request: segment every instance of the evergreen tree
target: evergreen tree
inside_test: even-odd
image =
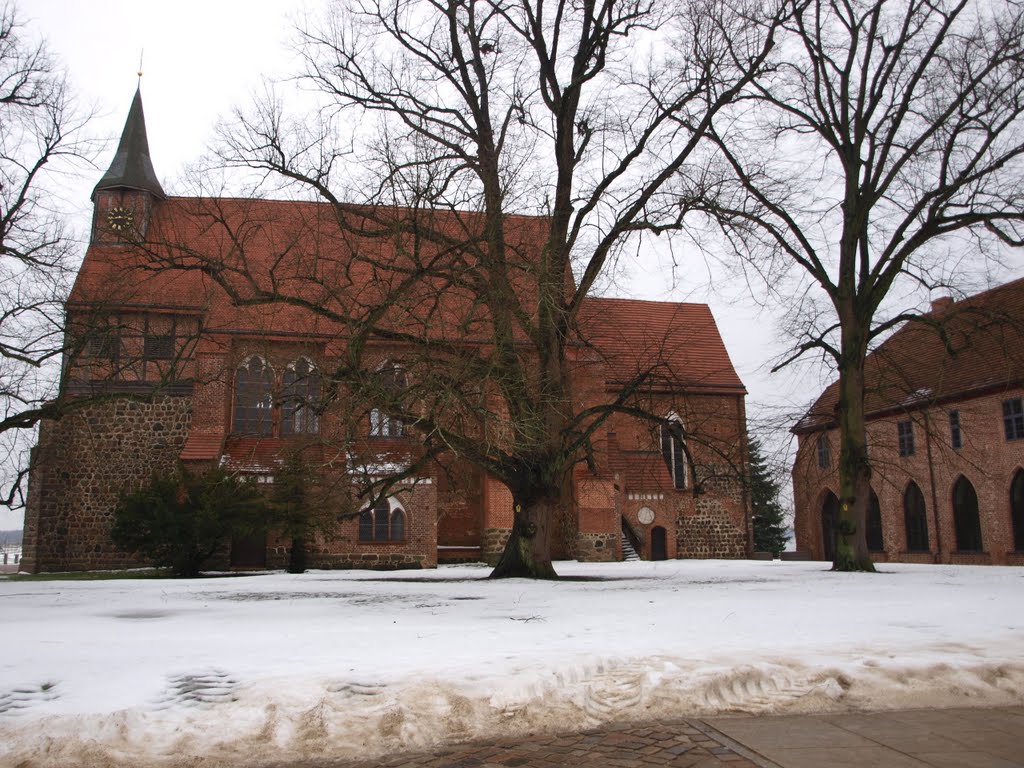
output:
[[[250,533],[264,527],[267,514],[265,500],[255,485],[217,468],[202,472],[194,472],[179,468],[178,472],[153,478],[149,484],[122,497],[115,511],[111,537],[114,543],[125,551],[138,554],[159,567],[169,567],[176,577],[198,577],[203,564],[217,553],[224,550],[233,535]]]
[[[785,548],[787,537],[784,509],[779,501],[780,486],[773,476],[762,453],[760,441],[753,439],[749,443],[750,485],[751,501],[753,516],[754,551],[780,552]]]

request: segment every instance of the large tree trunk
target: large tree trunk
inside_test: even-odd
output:
[[[561,506],[558,493],[544,495],[530,502],[521,503],[517,500],[514,506],[514,522],[511,534],[501,558],[489,578],[511,578],[558,579],[551,560],[551,542],[556,514]]]
[[[867,450],[865,411],[864,359],[862,334],[858,328],[849,329],[843,328],[843,357],[840,363],[839,436],[840,445],[839,464],[840,503],[833,566],[835,571],[875,571],[868,552],[866,538],[866,524],[870,498],[871,470]]]

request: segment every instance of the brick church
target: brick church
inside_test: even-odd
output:
[[[341,295],[346,306],[370,306],[388,271],[356,266],[353,254],[372,254],[379,264],[399,257],[399,239],[364,236],[350,226],[339,227],[337,206],[319,202],[215,197],[177,197],[165,195],[150,158],[141,98],[136,92],[112,165],[95,187],[91,241],[67,304],[68,336],[61,394],[82,404],[64,417],[43,423],[32,456],[22,567],[32,572],[132,567],[141,564],[109,541],[113,510],[122,494],[180,466],[196,470],[217,466],[271,488],[291,456],[299,455],[317,474],[326,510],[309,550],[310,567],[432,567],[441,562],[498,560],[513,521],[512,496],[503,483],[453,453],[420,465],[415,461],[425,438],[414,419],[400,419],[380,403],[354,401],[338,383],[356,342],[344,318],[322,310]],[[746,459],[745,394],[707,305],[587,297],[579,317],[580,340],[568,350],[572,397],[581,410],[613,401],[656,361],[660,374],[643,387],[644,407],[661,417],[660,423],[617,412],[601,425],[571,477],[572,507],[557,526],[555,557],[613,562],[636,553],[643,559],[741,557],[751,552],[750,502],[742,477]],[[471,348],[478,319],[456,293],[425,291],[405,325],[429,321]],[[255,303],[187,263],[187,253],[254,281],[304,282],[292,302]],[[232,542],[222,566],[279,567],[286,561],[290,539],[273,529]],[[401,343],[374,339],[360,359],[397,389],[430,377],[431,370],[403,367]],[[541,239],[545,218],[508,216],[509,241],[525,255]],[[387,498],[362,508],[354,491],[362,480],[377,481],[394,476]],[[473,213],[427,212],[435,229],[459,233],[473,227]],[[487,428],[501,435],[501,414],[494,412]],[[380,209],[366,209],[366,220],[379,221]]]

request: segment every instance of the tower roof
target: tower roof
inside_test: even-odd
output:
[[[93,190],[93,199],[99,190],[120,188],[146,191],[161,199],[167,197],[158,180],[150,158],[145,121],[140,90],[137,89],[129,112],[116,153],[108,170]]]

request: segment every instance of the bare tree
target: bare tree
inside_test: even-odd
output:
[[[871,475],[865,433],[865,358],[873,344],[903,321],[932,322],[927,316],[893,309],[894,301],[922,288],[949,288],[957,271],[979,269],[972,260],[994,245],[1024,245],[1024,6],[1011,0],[986,3],[963,0],[794,0],[779,40],[780,65],[752,83],[748,112],[717,122],[711,134],[735,179],[697,206],[718,222],[735,249],[773,285],[798,286],[789,296],[790,322],[800,338],[787,363],[811,354],[833,361],[839,375],[840,514],[834,569],[873,571],[864,536]],[[795,282],[782,277],[791,269],[799,276]]]
[[[69,170],[69,162],[89,156],[94,148],[82,132],[88,117],[76,107],[64,76],[41,42],[36,41],[19,20],[15,6],[5,3],[0,9],[0,454],[8,474],[0,490],[0,504],[17,505],[23,500],[22,482],[28,472],[20,435],[43,418],[58,416],[62,404],[48,400],[55,395],[59,360],[64,348],[63,302],[73,276],[73,244],[64,225],[55,175]]]
[[[261,188],[291,186],[296,195],[330,203],[336,228],[330,248],[346,257],[333,265],[326,244],[295,274],[296,252],[269,272],[252,275],[240,219],[209,211],[207,223],[235,232],[230,260],[178,249],[173,266],[203,269],[239,304],[294,304],[345,329],[345,359],[332,376],[338,391],[369,398],[424,437],[424,461],[443,452],[454,453],[505,483],[514,497],[515,525],[495,576],[553,577],[550,542],[556,512],[566,506],[571,468],[589,455],[591,439],[613,411],[659,420],[633,397],[659,377],[657,360],[625,386],[614,402],[585,408],[572,395],[573,366],[587,355],[587,341],[577,333],[585,297],[634,237],[672,232],[681,226],[680,192],[689,195],[709,182],[701,146],[712,119],[744,89],[772,51],[775,21],[751,22],[764,5],[705,0],[656,3],[647,0],[566,2],[562,0],[352,0],[305,24],[299,42],[306,71],[297,79],[316,90],[320,110],[291,122],[274,92],[224,130],[218,152],[221,165],[256,172]],[[408,371],[408,387],[381,387],[380,366]]]

